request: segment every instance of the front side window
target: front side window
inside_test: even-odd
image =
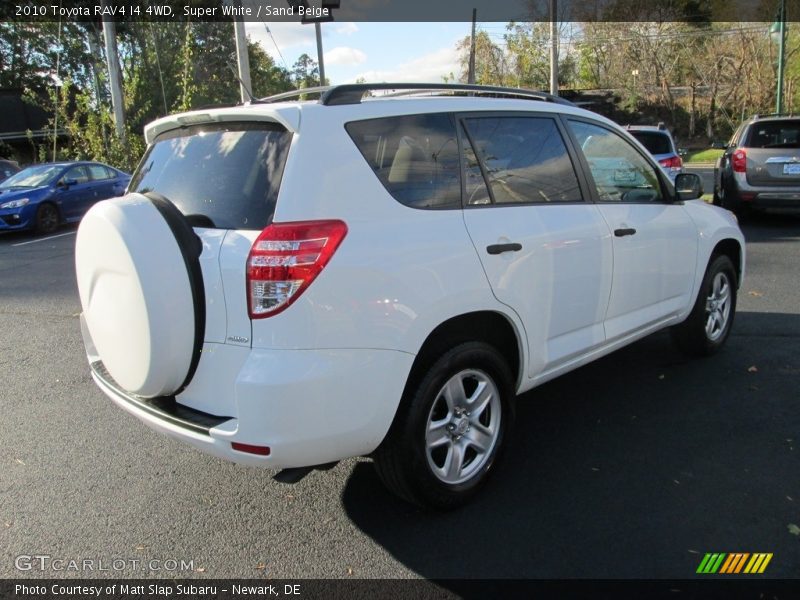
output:
[[[470,148],[465,150],[467,185],[467,205],[488,204],[489,198],[479,182],[477,161],[481,161],[493,204],[504,204],[576,202],[582,201],[578,180],[564,142],[554,120],[547,117],[480,117],[464,119]]]
[[[351,122],[344,127],[373,171],[388,192],[400,203],[415,208],[459,208],[461,204],[461,188],[458,145],[454,118],[448,114],[424,114],[400,116]]]
[[[88,174],[85,167],[81,166],[77,166],[70,169],[65,173],[61,180],[63,182],[74,181],[78,184],[80,184],[88,182],[89,178]]]
[[[659,179],[656,170],[631,144],[609,129],[582,121],[568,120],[569,125],[587,161],[596,189],[598,199],[603,202],[626,202],[630,203],[657,202],[662,200],[662,193]]]
[[[205,226],[223,229],[262,229],[272,220],[292,134],[280,125],[262,122],[226,122],[191,126],[168,131],[158,136],[148,150],[132,179],[129,190],[139,193],[156,192],[170,200],[185,216],[194,218]]]

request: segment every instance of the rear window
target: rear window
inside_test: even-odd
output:
[[[273,215],[292,134],[278,124],[228,122],[192,126],[169,131],[158,136],[148,150],[132,179],[129,189],[139,193],[156,192],[171,200],[193,225],[229,229],[263,229],[271,220]]]
[[[745,147],[758,148],[800,148],[800,120],[787,120],[785,121],[773,121],[755,122],[751,127],[749,139]]]
[[[458,144],[454,116],[447,114],[423,114],[366,120],[348,123],[346,130],[378,178],[390,194],[400,203],[415,208],[461,208],[460,166]]]
[[[630,130],[629,133],[635,138],[652,154],[668,154],[673,153],[673,148],[667,135],[661,133],[637,130]]]

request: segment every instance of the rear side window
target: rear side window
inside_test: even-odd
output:
[[[111,178],[113,176],[109,170],[105,167],[101,165],[88,165],[88,169],[91,176],[92,180],[102,180]]]
[[[784,121],[772,121],[756,122],[751,125],[749,139],[745,145],[752,148],[800,148],[800,120],[786,120]]]
[[[464,119],[471,149],[466,154],[468,205],[488,204],[490,200],[496,204],[579,202],[582,198],[576,174],[559,130],[552,118],[524,117],[481,117]],[[481,186],[475,156],[482,165],[490,194],[489,198]]]
[[[635,138],[652,154],[668,154],[673,152],[672,146],[669,139],[665,134],[654,132],[632,130],[628,132]]]
[[[278,124],[228,122],[198,125],[169,131],[158,136],[148,150],[132,179],[129,189],[137,193],[156,192],[171,200],[194,224],[225,229],[263,229],[272,219],[292,134]]]
[[[454,117],[447,114],[425,114],[383,118],[352,122],[346,125],[346,130],[371,168],[388,192],[400,203],[415,208],[460,208],[461,192],[459,154]]]

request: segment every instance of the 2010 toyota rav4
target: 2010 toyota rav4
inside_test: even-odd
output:
[[[94,380],[113,401],[155,429],[229,461],[299,472],[354,456],[371,455],[385,484],[405,499],[426,506],[449,508],[464,502],[486,481],[508,440],[516,395],[662,328],[672,327],[678,346],[692,354],[709,354],[721,348],[729,334],[745,263],[743,237],[731,212],[695,200],[702,193],[698,176],[680,173],[674,186],[642,146],[611,121],[544,94],[515,90],[420,85],[425,94],[404,85],[342,86],[321,90],[319,101],[293,101],[283,95],[250,105],[168,116],[146,127],[148,149],[123,198],[96,204],[82,221],[75,246],[85,344]],[[374,88],[405,88],[405,94],[362,97]]]

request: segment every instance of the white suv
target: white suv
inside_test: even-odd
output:
[[[114,402],[155,429],[214,455],[240,463],[284,469],[277,477],[290,480],[349,456],[371,455],[386,486],[407,500],[430,507],[451,508],[469,499],[486,480],[508,440],[516,395],[660,329],[671,326],[679,346],[692,354],[710,354],[722,346],[729,334],[745,263],[743,236],[730,212],[696,200],[702,192],[697,175],[677,175],[678,192],[649,154],[620,127],[602,117],[540,92],[471,86],[386,84],[340,86],[273,97],[249,105],[168,116],[146,127],[147,151],[123,198],[96,204],[81,222],[75,247],[85,345],[95,382]],[[405,93],[365,96],[376,90],[399,89]],[[296,101],[300,94],[320,94],[318,101]]]

